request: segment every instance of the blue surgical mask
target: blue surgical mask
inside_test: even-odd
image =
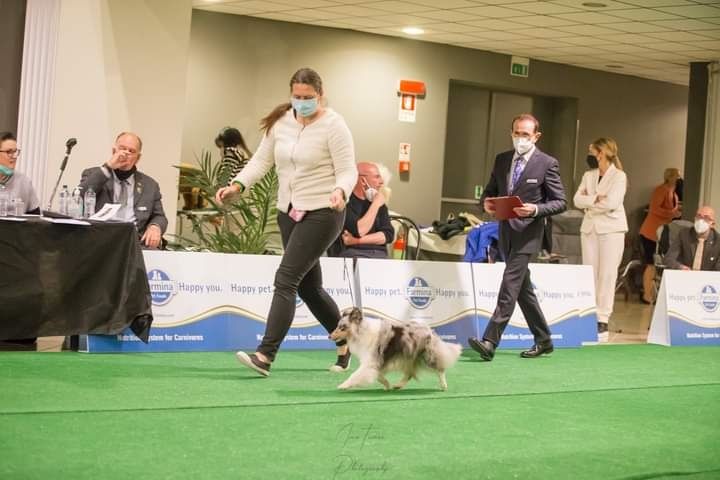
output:
[[[307,99],[301,99],[291,98],[292,107],[299,115],[303,117],[307,117],[311,116],[316,113],[318,105],[318,101],[317,97]]]
[[[14,169],[11,168],[3,165],[0,165],[0,175],[10,178],[14,173]]]

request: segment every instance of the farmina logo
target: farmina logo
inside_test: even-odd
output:
[[[711,285],[705,285],[702,289],[699,296],[699,300],[700,304],[705,311],[711,313],[716,311],[720,305],[720,296],[716,288]]]
[[[406,288],[405,294],[406,298],[412,306],[418,309],[423,309],[429,306],[434,299],[433,289],[429,285],[427,281],[420,277],[413,277]]]
[[[174,281],[170,280],[169,276],[161,270],[155,269],[148,272],[148,278],[152,300],[152,304],[156,306],[162,306],[168,304],[172,298],[177,292]]]

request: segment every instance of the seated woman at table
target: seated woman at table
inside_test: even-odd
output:
[[[36,193],[29,178],[23,174],[15,170],[17,160],[20,154],[20,150],[17,146],[16,137],[10,132],[2,132],[0,135],[0,185],[4,187],[5,194],[7,193],[9,201],[14,203],[8,205],[8,210],[11,215],[16,213],[12,207],[17,199],[22,200],[24,207],[19,214],[32,213],[39,213],[39,201]],[[4,190],[1,186],[0,190]]]

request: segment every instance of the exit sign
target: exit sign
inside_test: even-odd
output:
[[[511,72],[510,72],[512,76],[526,77],[527,78],[529,74],[529,58],[520,57],[512,56],[511,61]]]

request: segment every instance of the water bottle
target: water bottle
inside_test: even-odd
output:
[[[84,216],[87,218],[95,214],[96,199],[96,195],[92,187],[88,187],[88,189],[84,197]]]
[[[67,185],[63,185],[62,189],[59,194],[58,201],[59,199],[59,213],[63,215],[68,215],[70,195]]]
[[[8,216],[9,201],[10,199],[5,185],[0,185],[0,217]]]
[[[80,187],[75,187],[71,195],[69,204],[68,209],[68,215],[74,218],[82,218],[83,214],[83,202],[82,195]]]

